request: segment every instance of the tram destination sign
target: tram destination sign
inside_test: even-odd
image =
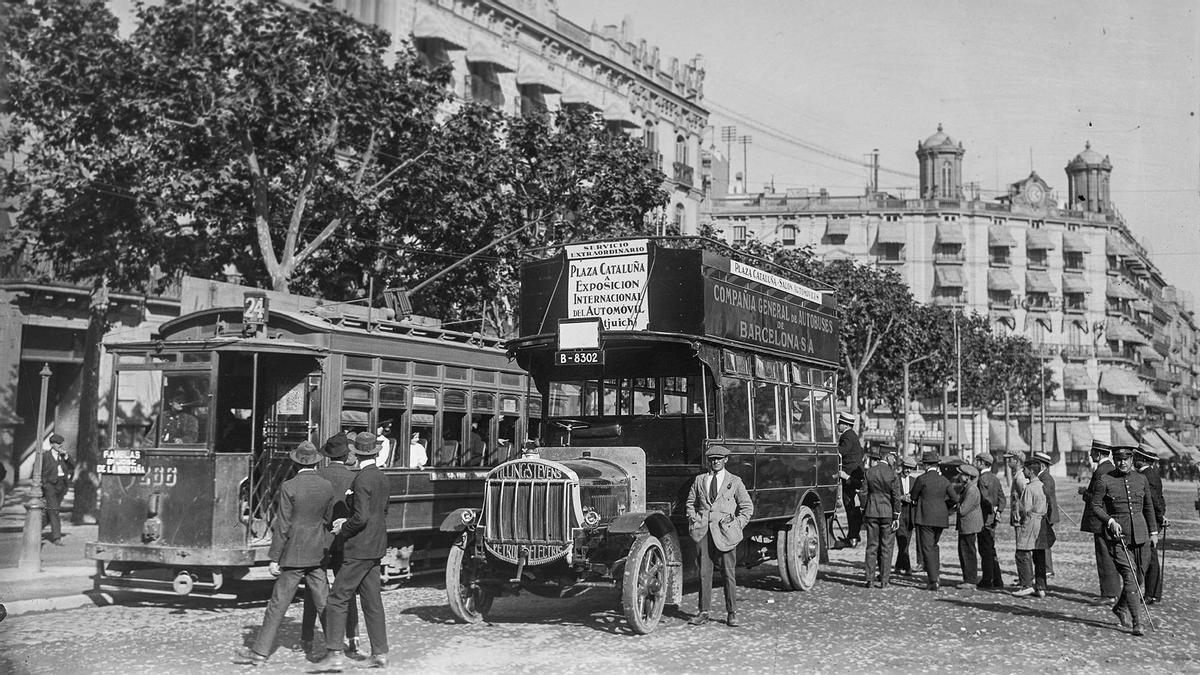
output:
[[[705,331],[708,335],[725,338],[806,358],[812,358],[837,363],[839,350],[836,318],[800,302],[801,296],[788,289],[785,293],[796,296],[794,300],[779,294],[770,294],[749,288],[748,280],[762,284],[763,280],[749,274],[723,274],[715,270],[705,275]]]

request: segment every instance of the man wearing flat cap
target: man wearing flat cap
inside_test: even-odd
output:
[[[1156,529],[1161,533],[1170,522],[1165,515],[1166,506],[1161,475],[1155,467],[1159,457],[1152,449],[1144,445],[1139,445],[1134,454],[1134,467],[1146,479],[1150,492],[1151,501],[1154,507]],[[1145,574],[1144,590],[1146,601],[1149,605],[1162,600],[1162,578],[1157,545],[1153,543],[1148,550],[1148,564]]]
[[[239,660],[254,663],[265,662],[271,654],[280,625],[302,578],[318,610],[323,610],[329,595],[325,571],[321,565],[328,551],[334,500],[333,485],[316,474],[315,465],[323,459],[313,444],[305,440],[289,454],[298,471],[294,477],[282,483],[272,527],[269,570],[276,579],[263,621],[252,647],[239,649],[237,655]]]
[[[915,480],[910,497],[915,504],[914,520],[917,526],[918,544],[920,548],[928,583],[925,589],[937,592],[940,582],[940,557],[939,540],[942,533],[949,525],[949,511],[955,501],[950,493],[950,483],[939,470],[939,455],[935,452],[929,451],[923,454],[922,462],[926,470]]]
[[[995,547],[995,533],[998,521],[998,515],[1004,511],[1006,503],[1005,496],[999,479],[992,470],[994,460],[991,454],[982,451],[974,458],[974,465],[979,473],[978,486],[980,494],[980,503],[983,525],[977,537],[977,544],[980,561],[980,581],[978,587],[982,589],[994,589],[1003,588],[1002,574]]]
[[[348,608],[351,597],[358,594],[372,652],[370,666],[387,667],[388,644],[381,593],[380,565],[387,548],[386,516],[389,492],[387,478],[376,464],[379,448],[376,434],[363,431],[355,434],[352,452],[358,459],[358,471],[351,485],[351,512],[347,520],[334,520],[334,534],[344,537],[343,562],[330,593],[326,617],[326,651],[314,664],[320,671],[342,669]]]
[[[736,614],[736,547],[743,537],[743,529],[753,515],[754,507],[747,490],[739,477],[727,471],[726,466],[730,453],[728,449],[719,445],[712,445],[706,451],[707,472],[696,476],[686,499],[686,512],[689,523],[689,534],[696,544],[701,583],[698,614],[690,621],[690,625],[702,625],[708,622],[711,601],[714,563],[717,559],[721,560],[728,625],[735,628],[739,623]]]
[[[854,415],[843,412],[838,414],[836,425],[839,435],[838,448],[841,459],[841,468],[838,475],[841,481],[842,500],[847,518],[845,537],[837,543],[839,548],[856,546],[859,541],[862,525],[863,509],[858,500],[858,494],[862,487],[864,478],[864,450],[854,428],[855,422]]]
[[[895,533],[899,528],[899,522],[901,505],[899,481],[893,469],[895,458],[895,446],[873,446],[868,454],[870,465],[865,474],[862,495],[867,543],[865,553],[865,586],[885,588],[889,585]],[[880,575],[876,582],[876,569]]]
[[[54,545],[63,546],[62,537],[60,511],[62,502],[70,486],[75,466],[73,462],[64,449],[65,438],[56,432],[47,439],[51,448],[43,453],[41,470],[42,492],[44,503],[44,511],[43,528],[47,523],[51,529],[49,541]]]
[[[1147,563],[1147,544],[1157,545],[1159,535],[1147,480],[1133,468],[1133,447],[1115,447],[1112,452],[1116,465],[1113,471],[1102,476],[1090,495],[1089,508],[1096,520],[1102,523],[1110,555],[1123,583],[1122,594],[1112,609],[1122,626],[1131,626],[1134,635],[1143,635],[1141,607],[1142,598],[1139,585]]]
[[[1101,478],[1114,470],[1115,466],[1112,460],[1112,445],[1094,439],[1090,451],[1090,456],[1095,466],[1088,487],[1078,489],[1085,504],[1080,520],[1080,531],[1093,534],[1094,553],[1099,583],[1099,595],[1091,600],[1090,604],[1096,606],[1113,603],[1121,593],[1122,582],[1109,552],[1108,544],[1104,535],[1104,522],[1094,517],[1090,507],[1091,495],[1100,483]]]
[[[963,579],[958,588],[973,591],[979,584],[979,571],[977,551],[977,538],[983,527],[983,517],[981,496],[978,486],[979,470],[969,464],[958,465],[957,484],[952,491],[957,495],[956,514],[957,545],[958,555]]]

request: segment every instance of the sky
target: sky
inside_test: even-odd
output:
[[[737,136],[750,136],[744,168],[742,146],[733,144],[732,172],[746,171],[752,192],[773,180],[776,191],[792,187],[827,188],[834,194],[862,194],[869,172],[859,164],[877,147],[880,153],[880,187],[895,194],[916,195],[916,144],[936,132],[938,124],[965,148],[963,182],[977,182],[986,200],[1036,170],[1062,198],[1067,186],[1064,166],[1089,143],[1112,161],[1111,198],[1168,282],[1200,297],[1200,4],[1191,0],[1154,1],[1004,0],[989,2],[838,0],[558,0],[559,14],[585,27],[631,21],[632,37],[660,47],[661,60],[702,55],[706,70],[703,104],[710,110],[708,144],[725,153],[720,128],[735,125]]]

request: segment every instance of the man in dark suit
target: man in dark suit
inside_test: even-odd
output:
[[[1150,492],[1151,501],[1154,508],[1155,522],[1151,525],[1161,533],[1169,522],[1165,515],[1165,501],[1161,476],[1155,466],[1158,460],[1157,454],[1148,446],[1139,446],[1134,455],[1134,464],[1137,471],[1146,479]],[[1152,544],[1148,551],[1148,557],[1144,585],[1146,603],[1151,604],[1162,600],[1162,578],[1158,555],[1157,544]]]
[[[865,473],[862,499],[867,542],[865,554],[865,586],[869,588],[876,584],[881,588],[888,587],[890,578],[892,549],[894,545],[895,532],[899,529],[899,522],[901,506],[899,481],[893,469],[895,458],[895,446],[875,446],[869,452],[870,466]],[[876,569],[878,565],[879,579],[876,583]]]
[[[915,505],[914,520],[917,526],[918,544],[921,550],[928,582],[926,590],[937,591],[939,587],[940,561],[939,541],[942,531],[949,526],[949,510],[954,501],[950,493],[950,483],[941,473],[938,466],[939,458],[936,452],[930,451],[923,454],[922,461],[926,471],[916,479],[912,489],[911,499]]]
[[[1100,594],[1090,602],[1093,606],[1113,603],[1120,594],[1122,582],[1110,554],[1108,544],[1104,534],[1104,523],[1095,517],[1090,507],[1091,495],[1100,482],[1100,478],[1114,470],[1114,465],[1111,460],[1112,446],[1099,441],[1093,441],[1090,453],[1091,458],[1096,467],[1093,472],[1088,487],[1078,489],[1084,503],[1084,509],[1080,521],[1080,531],[1093,533],[1094,550],[1100,590]]]
[[[978,587],[982,589],[994,589],[1003,588],[1002,574],[995,547],[995,534],[999,514],[1004,511],[1006,504],[1005,496],[1000,481],[992,470],[994,459],[989,453],[983,452],[975,457],[974,464],[979,473],[978,484],[980,495],[983,526],[978,535],[977,542],[980,560],[981,578]]]
[[[838,415],[836,426],[839,435],[838,448],[841,459],[841,468],[838,475],[841,481],[842,500],[847,519],[845,537],[838,542],[837,548],[854,547],[859,541],[862,523],[862,507],[857,500],[864,478],[863,467],[864,451],[854,427],[855,420],[852,414],[843,412]]]
[[[279,627],[302,578],[319,611],[324,608],[328,592],[326,574],[321,564],[327,553],[330,540],[329,531],[334,500],[333,486],[316,474],[314,466],[322,459],[312,442],[305,441],[290,453],[290,458],[298,468],[297,474],[280,486],[269,552],[269,571],[276,579],[260,630],[251,649],[241,648],[237,654],[239,660],[254,663],[264,663],[272,652]]]
[[[1131,623],[1133,635],[1144,635],[1141,619],[1141,600],[1139,585],[1146,564],[1147,544],[1156,545],[1159,536],[1149,487],[1144,477],[1133,469],[1133,447],[1115,447],[1112,454],[1116,464],[1114,470],[1100,477],[1090,494],[1089,509],[1096,521],[1102,523],[1110,554],[1123,583],[1122,593],[1112,610],[1124,627]]]
[[[44,502],[44,515],[43,528],[48,523],[50,527],[50,542],[55,545],[63,546],[60,513],[62,502],[70,486],[74,470],[74,464],[63,448],[66,438],[56,433],[49,437],[50,449],[43,453],[41,472],[42,494]]]
[[[914,458],[906,457],[901,464],[901,474],[898,479],[901,501],[899,526],[896,532],[897,548],[897,555],[894,567],[895,572],[899,574],[911,575],[913,569],[910,561],[908,548],[915,527],[914,516],[914,505],[911,500],[911,489],[916,478],[915,473],[918,467]],[[920,555],[919,547],[914,546],[918,567],[923,567],[923,561]]]
[[[313,664],[322,671],[340,669],[343,665],[343,652],[349,600],[357,592],[372,649],[371,666],[383,668],[387,666],[388,645],[381,593],[380,565],[387,548],[386,516],[389,492],[388,479],[376,465],[378,446],[376,434],[361,431],[355,435],[353,452],[358,458],[358,471],[352,483],[351,514],[345,521],[335,521],[334,534],[344,536],[344,560],[340,571],[336,576],[327,607],[326,622],[326,653]]]
[[[355,475],[353,468],[358,462],[350,451],[351,440],[340,432],[328,439],[321,448],[321,454],[330,459],[329,465],[315,469],[317,474],[331,483],[334,493],[333,520],[346,519],[351,515],[347,499],[348,493],[352,495],[352,485]],[[301,632],[301,644],[306,653],[311,652],[318,615],[324,629],[325,619],[323,613],[319,614],[311,592],[305,595]],[[357,655],[358,613],[357,605],[352,595],[348,603],[346,627],[347,645],[346,654],[353,657]],[[332,540],[325,568],[334,575],[341,569],[344,559],[344,536],[338,535]]]
[[[709,471],[696,476],[688,493],[685,508],[689,523],[689,535],[696,544],[701,582],[698,613],[689,623],[693,625],[703,625],[709,621],[714,565],[717,558],[721,561],[728,625],[735,628],[739,623],[736,614],[736,549],[743,537],[743,529],[753,515],[754,507],[741,478],[725,470],[730,451],[723,446],[715,445],[707,448],[706,455]]]

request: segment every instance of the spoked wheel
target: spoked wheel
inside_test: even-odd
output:
[[[450,549],[446,569],[446,587],[448,603],[452,612],[460,623],[476,623],[482,621],[491,608],[494,597],[492,592],[478,585],[478,571],[476,561],[467,553],[470,542],[470,533],[464,532]]]
[[[665,553],[658,537],[643,534],[636,538],[626,560],[622,582],[622,604],[625,616],[635,633],[646,634],[653,632],[660,622],[665,604],[667,588],[667,567]]]
[[[786,585],[793,590],[807,591],[813,588],[818,577],[820,554],[820,538],[815,514],[808,506],[802,506],[792,521],[790,529],[779,530],[777,537],[777,556],[780,575]]]

